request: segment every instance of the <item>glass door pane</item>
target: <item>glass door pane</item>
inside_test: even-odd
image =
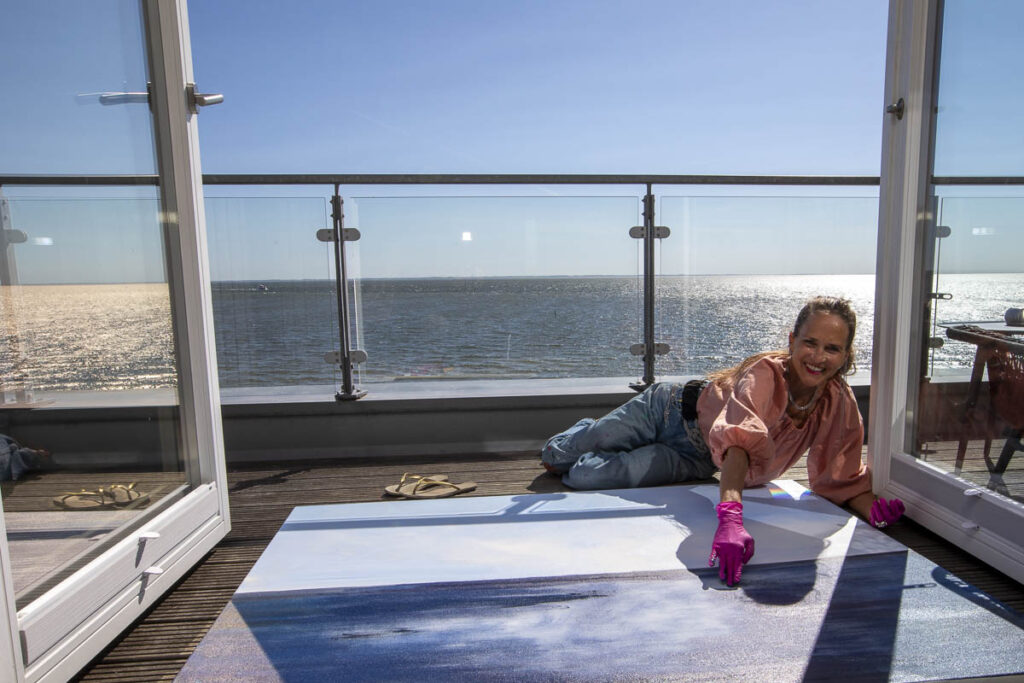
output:
[[[0,322],[6,342],[0,350],[2,395],[0,423],[9,462],[3,485],[3,501],[17,606],[23,608],[189,489],[179,438],[179,369],[175,346],[159,188],[79,188],[7,186],[4,190],[4,277],[0,287]],[[58,8],[27,3],[7,12],[7,29],[18,28],[4,46],[25,68],[12,71],[19,91],[34,94],[21,99],[1,133],[6,150],[2,162],[7,172],[154,174],[155,144],[147,99],[118,101],[113,92],[147,94],[148,71],[140,5],[120,2],[84,5],[67,1]],[[59,44],[26,38],[46,35],[56,11],[66,29]]]
[[[180,404],[178,397],[179,373],[157,198],[116,199],[35,197],[6,199],[12,225],[25,235],[25,241],[8,247],[13,276],[0,287],[0,317],[7,342],[0,351],[3,398],[0,428],[7,450],[3,499],[17,607],[22,608],[99,554],[157,510],[161,510],[189,489],[179,436]]]
[[[935,242],[934,271],[926,271],[934,286],[925,293],[933,297],[931,338],[920,378],[920,407],[912,450],[915,456],[939,469],[1014,500],[1024,503],[1024,457],[1013,457],[1022,449],[1020,441],[1024,422],[1024,323],[1016,313],[1024,303],[1024,270],[1015,255],[1024,244],[1024,197],[944,197],[939,200],[938,220],[942,228]]]
[[[4,89],[13,95],[0,100],[0,174],[155,174],[156,160],[150,111],[145,98],[149,78],[139,2],[105,1],[85,4],[74,0],[54,0],[43,4],[31,2],[4,2],[4,20],[0,26],[0,53],[6,63],[19,65],[3,72]]]
[[[9,177],[0,189],[0,478],[10,573],[2,588],[15,601],[26,679],[70,677],[191,566],[193,550],[208,548],[227,531],[222,452],[215,400],[216,381],[208,361],[208,288],[200,195],[193,180],[192,122],[184,101],[189,59],[184,2],[22,3],[5,9],[0,57],[22,66],[7,73],[20,97],[5,100],[0,173]]]
[[[902,223],[902,234],[916,237],[917,252],[900,265],[912,285],[892,289],[887,296],[900,300],[909,289],[903,314],[907,332],[895,354],[909,360],[905,399],[893,406],[895,423],[904,423],[901,435],[895,435],[889,467],[890,484],[911,502],[911,514],[949,539],[1016,578],[1024,579],[1024,457],[1020,438],[1024,424],[1024,325],[1016,312],[1024,305],[1024,271],[1018,257],[1024,247],[1024,192],[1020,185],[1020,89],[995,85],[1016,82],[1024,61],[1024,50],[1014,29],[1024,17],[1024,6],[1014,2],[987,2],[982,12],[974,2],[949,0],[935,5],[942,13],[932,33],[939,41],[938,59],[931,83],[936,90],[934,105],[908,110],[924,130],[934,130],[931,150],[923,148],[920,161],[930,152],[928,175],[912,182],[917,212]],[[901,381],[875,377],[881,386],[875,396],[884,403],[890,388],[900,397]]]

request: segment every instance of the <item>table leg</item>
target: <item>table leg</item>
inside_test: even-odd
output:
[[[964,410],[961,420],[962,426],[954,469],[954,473],[960,474],[965,457],[968,440],[968,430],[979,395],[981,382],[984,373],[986,360],[988,356],[985,347],[979,346],[976,352],[967,398],[964,405]]]

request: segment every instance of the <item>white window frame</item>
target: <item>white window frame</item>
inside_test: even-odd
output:
[[[1024,506],[915,458],[908,451],[908,436],[916,416],[920,338],[927,331],[922,329],[921,303],[928,294],[921,291],[926,242],[934,224],[934,201],[930,183],[942,0],[890,0],[885,96],[886,106],[903,100],[903,115],[887,114],[883,132],[876,287],[876,308],[871,391],[869,458],[873,470],[875,493],[903,498],[911,518],[1019,581],[1024,581]]]
[[[230,525],[217,373],[196,116],[189,108],[186,84],[193,82],[186,0],[141,0],[151,62],[151,106],[160,167],[163,227],[168,238],[169,281],[175,306],[177,343],[179,351],[180,441],[191,492],[16,614],[4,523],[0,521],[0,608],[5,609],[0,634],[0,679],[22,681],[64,681],[75,675],[183,576],[228,533]]]

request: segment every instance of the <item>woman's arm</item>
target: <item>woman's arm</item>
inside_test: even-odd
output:
[[[713,540],[709,563],[712,567],[717,560],[720,570],[720,578],[729,585],[739,582],[743,565],[750,560],[754,552],[754,540],[744,528],[743,523],[741,495],[746,475],[749,468],[749,454],[743,449],[734,445],[727,450],[723,459],[720,475],[720,491],[721,501],[716,507],[719,525]]]
[[[847,501],[847,505],[851,508],[860,516],[865,520],[869,520],[871,508],[875,500],[875,496],[872,492],[868,491],[862,493]]]
[[[720,498],[722,502],[742,502],[742,491],[749,468],[749,456],[745,450],[737,446],[733,446],[728,448],[724,456],[720,473]]]

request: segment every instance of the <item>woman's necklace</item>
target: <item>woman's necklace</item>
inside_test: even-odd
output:
[[[805,405],[799,405],[795,400],[789,388],[787,386],[787,393],[789,402],[797,411],[804,412],[811,408],[817,399],[817,390],[813,393],[811,398]]]

